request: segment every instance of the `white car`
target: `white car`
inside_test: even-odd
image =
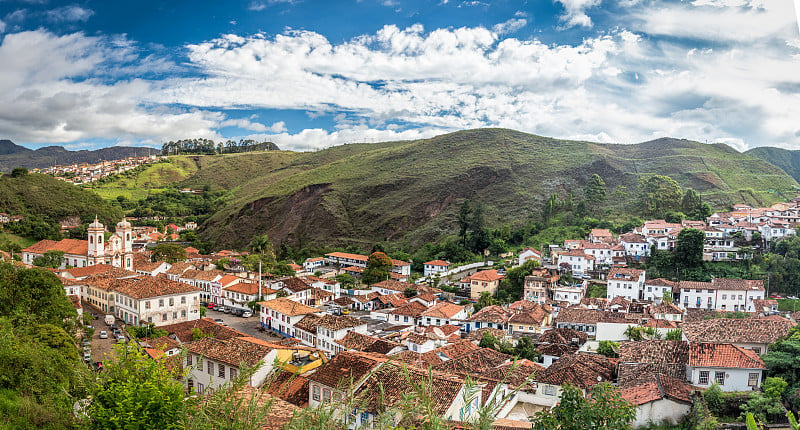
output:
[[[249,318],[252,317],[252,312],[250,311],[244,311],[241,316],[241,317],[245,318]]]
[[[108,339],[108,333],[105,331],[100,331],[99,338],[102,339]]]

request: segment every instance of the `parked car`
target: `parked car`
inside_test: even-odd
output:
[[[348,309],[342,309],[341,313],[344,315],[348,315],[350,312],[350,310]]]
[[[211,310],[215,309],[215,303],[208,303],[207,306],[208,309],[213,309]]]
[[[222,309],[223,313],[230,314],[231,312],[231,308],[230,308],[226,306]]]
[[[88,339],[87,338],[83,338],[82,343],[83,346],[86,347],[91,345],[91,341]]]
[[[91,362],[92,358],[90,353],[86,352],[84,352],[83,357],[84,361],[88,363],[89,362]]]
[[[241,317],[245,318],[249,318],[252,317],[252,312],[250,311],[244,311],[241,316]]]
[[[119,334],[116,339],[118,343],[124,343],[126,340],[125,336],[121,334]]]
[[[108,338],[108,334],[107,331],[100,331],[99,338],[102,339],[106,339]]]
[[[215,321],[213,322],[215,322],[221,325],[226,326],[226,324],[222,319],[218,318],[213,320]]]

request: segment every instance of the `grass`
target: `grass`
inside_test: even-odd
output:
[[[123,196],[130,200],[136,201],[145,199],[149,195],[163,191],[190,177],[197,172],[198,166],[190,157],[182,156],[180,157],[171,157],[168,162],[155,163],[147,165],[141,170],[136,169],[119,175],[112,181],[101,184],[94,184],[90,189],[106,200],[114,200],[119,196]]]
[[[760,160],[753,159],[722,145],[708,145],[687,141],[669,140],[641,145],[613,145],[551,139],[504,129],[484,129],[463,131],[416,141],[348,144],[310,153],[273,152],[225,156],[196,157],[200,171],[182,184],[230,190],[229,200],[208,222],[204,229],[208,239],[222,241],[223,246],[240,246],[255,234],[267,233],[279,242],[288,239],[294,247],[311,243],[368,244],[386,240],[405,244],[413,248],[455,232],[457,208],[465,198],[482,202],[486,208],[485,217],[489,225],[520,224],[529,214],[536,213],[550,194],[555,193],[564,199],[571,190],[579,201],[586,181],[594,172],[605,178],[609,192],[622,185],[635,197],[636,182],[643,176],[662,174],[673,176],[682,186],[696,188],[713,207],[721,209],[734,203],[770,204],[782,198],[768,189],[791,189],[798,184],[782,171]],[[620,207],[612,207],[612,214],[625,210]]]
[[[38,241],[32,238],[20,236],[12,233],[0,232],[0,243],[3,243],[7,241],[13,243],[20,245],[22,248],[26,248],[38,242]]]
[[[792,312],[800,310],[800,299],[777,299],[778,305],[778,310],[782,312]]]

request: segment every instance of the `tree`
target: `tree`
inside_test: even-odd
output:
[[[249,246],[249,247],[253,253],[258,254],[264,255],[268,260],[274,261],[275,257],[274,248],[272,243],[267,234],[261,236],[257,236],[253,238]]]
[[[497,304],[497,302],[491,295],[488,291],[483,291],[480,295],[477,303],[473,305],[474,312],[476,312],[485,307]]]
[[[526,359],[534,362],[538,362],[541,357],[541,355],[536,348],[535,344],[531,338],[527,336],[524,336],[519,339],[514,347],[514,355],[519,359]]]
[[[458,218],[459,232],[459,237],[465,249],[467,245],[467,233],[469,229],[470,222],[470,218],[472,210],[470,206],[470,201],[467,199],[463,201],[463,202],[459,210]]]
[[[591,388],[585,398],[581,389],[568,385],[563,387],[559,404],[553,408],[539,412],[532,418],[533,430],[550,430],[554,429],[567,430],[624,430],[632,428],[631,424],[636,416],[636,407],[622,397],[616,388],[607,383],[600,383]]]
[[[356,279],[352,276],[348,274],[345,273],[334,276],[334,281],[339,282],[341,287],[346,289],[351,288],[356,284]]]
[[[98,383],[92,393],[92,401],[86,413],[90,419],[89,428],[96,429],[120,429],[143,428],[176,429],[183,428],[182,422],[192,401],[184,401],[184,387],[161,362],[151,359],[133,343],[123,345],[119,344],[115,346],[117,358],[106,362],[105,371],[100,374]]]
[[[676,265],[682,268],[694,268],[700,266],[702,263],[703,250],[705,237],[705,233],[700,230],[689,228],[681,230],[677,238],[677,242],[675,252],[675,261]]]
[[[593,174],[590,178],[586,186],[585,191],[586,200],[589,207],[596,212],[599,207],[607,200],[606,191],[606,185],[603,179],[597,174]]]
[[[369,285],[389,279],[388,278],[393,266],[392,260],[384,252],[373,252],[368,258],[367,265],[362,275],[362,282],[367,285]]]
[[[641,327],[630,325],[632,326],[628,326],[624,332],[624,335],[629,339],[633,341],[641,341],[644,337],[643,328]]]
[[[494,349],[496,342],[497,344],[497,340],[489,331],[485,331],[481,339],[478,346],[481,348],[485,348]]]
[[[679,208],[683,194],[680,185],[673,179],[667,176],[655,175],[648,178],[641,178],[638,183],[639,203],[642,213],[648,216],[662,216],[667,211]]]
[[[152,248],[152,261],[164,261],[170,264],[186,260],[186,251],[182,246],[172,243],[161,243]]]
[[[800,404],[800,363],[797,359],[800,354],[800,328],[796,327],[791,328],[787,336],[770,346],[769,350],[762,358],[768,370],[767,374],[771,377],[780,377],[787,383],[788,387],[784,392],[786,400],[796,409]]]
[[[32,264],[35,266],[47,268],[57,268],[61,267],[63,261],[64,251],[47,251],[41,256],[37,257],[33,259]]]
[[[490,243],[488,232],[485,226],[485,222],[483,214],[484,210],[484,207],[482,203],[478,202],[472,209],[472,214],[469,225],[470,230],[468,244],[467,248],[471,251],[477,253],[483,253],[483,251],[489,247]]]
[[[17,167],[12,170],[11,175],[13,178],[17,178],[25,176],[29,173],[28,169],[23,167]]]
[[[667,332],[665,338],[667,340],[679,341],[682,340],[683,334],[681,329],[672,329]]]
[[[617,358],[619,357],[618,353],[619,345],[617,342],[609,341],[603,340],[605,341],[600,341],[597,349],[597,353],[605,356],[611,358]]]

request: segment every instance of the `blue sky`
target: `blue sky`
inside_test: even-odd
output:
[[[0,136],[32,148],[55,144],[77,149],[117,145],[160,146],[162,141],[201,136],[217,140],[241,137],[272,140],[285,149],[312,150],[349,142],[424,138],[464,128],[505,127],[552,137],[616,143],[634,143],[666,136],[727,143],[740,150],[763,145],[800,149],[800,41],[793,3],[782,0],[569,0],[489,1],[315,0],[181,1],[106,1],[0,0]]]

